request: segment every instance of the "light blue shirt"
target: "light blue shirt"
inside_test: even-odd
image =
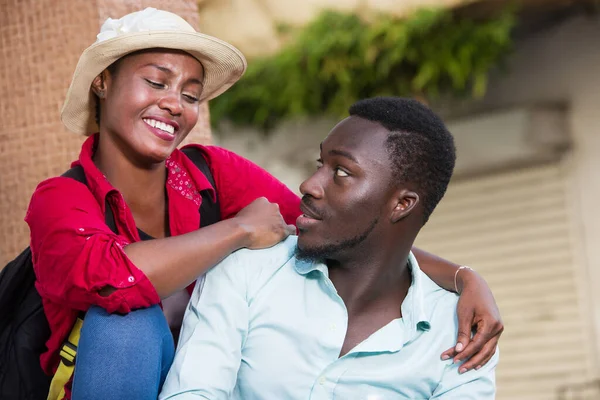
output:
[[[270,249],[237,251],[207,273],[204,285],[196,285],[185,315],[179,344],[174,361],[159,398],[196,399],[275,399],[344,399],[442,399],[479,400],[494,399],[495,381],[494,371],[498,361],[498,353],[479,370],[458,374],[458,365],[440,359],[440,354],[455,344],[458,326],[456,315],[457,295],[442,289],[421,272],[415,258],[411,254],[409,260],[413,279],[407,296],[401,306],[402,318],[391,321],[341,358],[339,356],[345,338],[348,319],[347,309],[328,276],[328,268],[323,264],[300,261],[294,257],[297,238],[291,237]]]

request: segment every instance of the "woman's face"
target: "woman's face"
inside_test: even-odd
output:
[[[199,98],[202,92],[203,70],[201,63],[194,57],[182,51],[162,49],[153,49],[132,54],[121,59],[112,73],[105,71],[95,79],[92,86],[95,93],[99,95],[101,104],[100,123],[101,141],[103,136],[110,140],[129,158],[144,163],[158,163],[164,161],[185,138],[197,122],[199,113]]]

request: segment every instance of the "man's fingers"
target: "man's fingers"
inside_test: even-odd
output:
[[[464,373],[472,369],[479,369],[489,361],[493,356],[496,350],[497,343],[498,341],[496,337],[485,344],[480,352],[479,352],[459,367],[459,373]]]

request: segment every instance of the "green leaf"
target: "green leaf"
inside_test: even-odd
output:
[[[497,65],[501,65],[512,49],[511,34],[515,18],[512,9],[501,13],[495,19],[483,20],[458,19],[447,10],[428,9],[418,11],[408,18],[400,19],[387,15],[379,15],[366,21],[356,15],[330,11],[323,12],[312,22],[301,28],[280,25],[279,29],[286,37],[288,45],[272,56],[250,60],[247,72],[239,82],[219,97],[211,101],[211,119],[214,126],[226,119],[237,125],[251,125],[267,131],[284,119],[327,114],[337,117],[346,116],[348,107],[358,99],[380,95],[410,96],[415,95],[436,96],[440,94],[482,96],[486,92],[488,72]]]

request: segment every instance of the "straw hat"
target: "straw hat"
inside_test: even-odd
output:
[[[61,120],[70,131],[80,134],[88,135],[99,130],[95,120],[96,97],[91,90],[91,85],[95,77],[115,61],[124,56],[135,51],[153,48],[178,49],[189,53],[200,61],[204,69],[203,91],[199,101],[209,100],[218,96],[234,84],[244,73],[247,65],[243,54],[233,46],[218,39],[198,32],[182,18],[172,13],[147,7],[145,10],[132,13],[116,20],[108,18],[102,26],[96,41],[81,54],[61,112]]]

